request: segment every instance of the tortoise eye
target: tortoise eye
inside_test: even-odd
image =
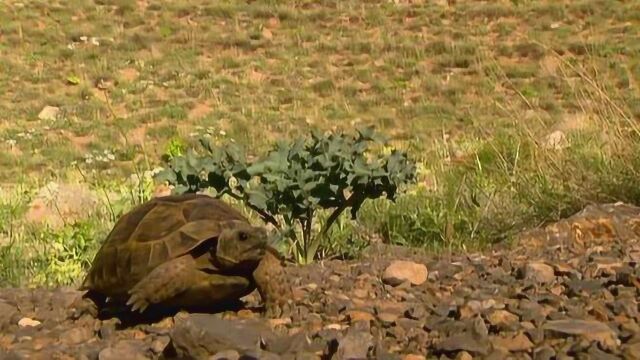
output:
[[[243,241],[248,239],[248,237],[247,233],[244,232],[240,232],[239,234],[239,238],[242,242]]]

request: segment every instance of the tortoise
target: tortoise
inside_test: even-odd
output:
[[[274,296],[288,296],[283,290],[288,290],[285,284],[270,286],[256,283],[253,273],[265,255],[269,254],[268,269],[261,269],[259,274],[280,274],[283,269],[272,269],[283,264],[275,251],[268,244],[268,234],[264,227],[251,225],[241,213],[221,200],[202,194],[169,195],[154,198],[132,209],[118,220],[98,251],[79,290],[87,290],[87,297],[107,299],[113,302],[125,302],[134,311],[144,312],[151,304],[183,308],[206,307],[241,298],[257,288],[270,313],[279,299],[268,300],[268,296],[275,291]],[[270,281],[269,276],[258,276],[262,282]]]

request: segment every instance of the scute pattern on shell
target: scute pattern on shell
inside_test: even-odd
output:
[[[222,229],[223,223],[231,221],[249,222],[246,218],[238,211],[222,201],[205,195],[195,194],[184,194],[155,198],[133,209],[118,220],[96,255],[92,266],[81,288],[86,289],[93,289],[114,294],[123,293],[152,269],[166,261],[191,251],[206,240],[217,237]]]

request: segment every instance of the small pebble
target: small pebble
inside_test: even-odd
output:
[[[22,318],[18,321],[18,325],[21,327],[35,327],[40,325],[41,323],[40,321],[24,317],[26,318]]]

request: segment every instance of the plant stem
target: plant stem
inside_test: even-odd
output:
[[[244,202],[246,206],[247,206],[258,213],[263,219],[265,221],[272,224],[280,231],[281,227],[277,220],[276,221],[275,217],[263,210],[256,207],[248,202],[243,201],[244,200],[241,196],[236,194],[232,192],[225,192],[225,194],[226,194],[237,200],[239,200]]]
[[[303,242],[305,261],[306,263],[310,263],[309,256],[309,248],[311,237],[313,211],[310,207],[307,210],[307,219],[304,226],[303,231]],[[311,254],[312,258],[316,254]]]
[[[343,204],[334,210],[328,218],[320,232],[318,236],[320,237],[324,237],[331,226],[348,207],[352,206],[362,199],[361,194],[353,193]]]

